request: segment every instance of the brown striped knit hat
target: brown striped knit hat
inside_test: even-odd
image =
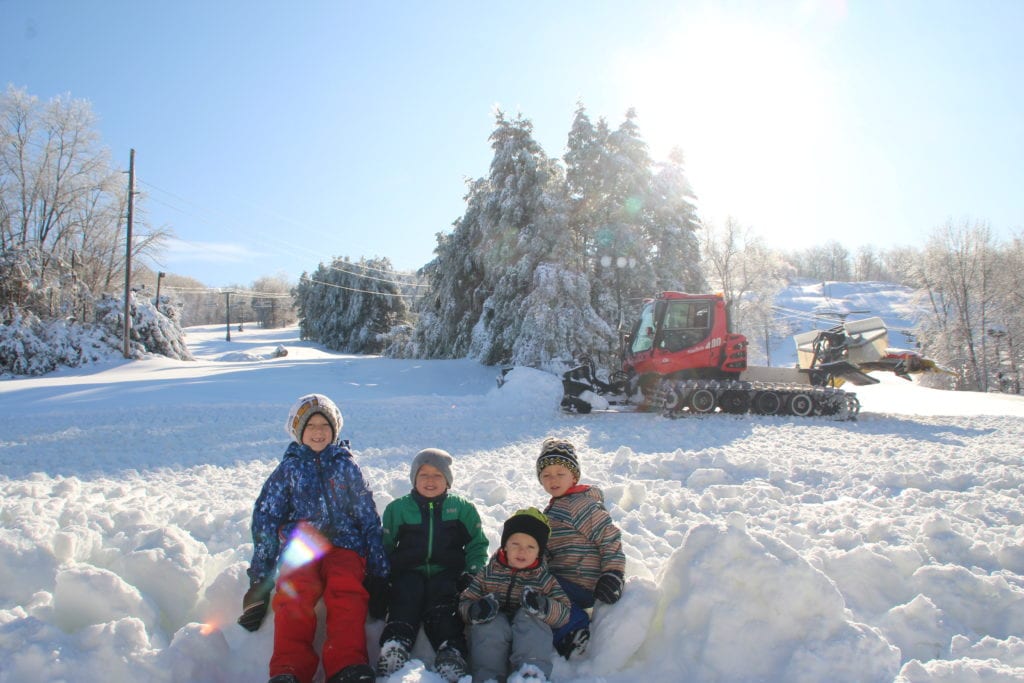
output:
[[[574,445],[569,441],[553,437],[548,437],[543,441],[536,465],[537,475],[539,479],[543,469],[551,465],[561,465],[567,468],[574,476],[577,481],[580,479],[581,473]]]

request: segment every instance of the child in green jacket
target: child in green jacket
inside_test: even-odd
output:
[[[381,651],[377,666],[378,676],[390,676],[408,661],[421,624],[435,652],[434,670],[444,679],[454,682],[465,674],[467,649],[464,624],[457,611],[459,594],[473,576],[487,561],[487,542],[476,507],[464,498],[449,492],[452,482],[452,458],[444,449],[428,448],[417,454],[412,463],[410,475],[413,492],[388,504],[383,515],[383,542],[391,567],[391,585],[388,603],[388,621],[380,637]]]

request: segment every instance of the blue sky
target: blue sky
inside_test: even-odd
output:
[[[632,106],[655,159],[680,146],[705,220],[718,223],[731,215],[776,247],[804,247],[835,239],[852,249],[919,244],[945,221],[986,221],[1001,238],[1024,230],[1024,40],[1024,3],[1015,0],[949,1],[644,2],[323,2],[167,2],[0,0],[0,85],[13,84],[44,100],[66,93],[91,101],[104,143],[125,169],[133,147],[147,221],[171,228],[178,237],[157,267],[214,285],[247,284],[264,275],[298,276],[335,256],[388,256],[399,269],[416,269],[432,259],[436,233],[448,231],[464,209],[465,180],[487,175],[495,107],[532,119],[536,138],[550,156],[561,156],[577,102],[615,127]]]

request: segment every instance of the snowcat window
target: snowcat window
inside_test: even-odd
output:
[[[696,345],[709,335],[710,330],[711,316],[710,303],[706,301],[671,301],[665,314],[663,332],[658,347],[674,352]]]
[[[649,350],[653,347],[654,339],[654,309],[653,305],[647,305],[643,309],[636,333],[630,348],[633,353],[643,352]]]

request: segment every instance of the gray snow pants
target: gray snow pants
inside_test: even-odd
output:
[[[532,664],[542,671],[546,678],[550,678],[554,653],[551,627],[521,608],[511,620],[505,613],[500,613],[489,623],[471,625],[469,629],[469,640],[471,659],[471,668],[474,683],[481,683],[491,679],[504,683],[509,673],[518,671],[523,664]]]

